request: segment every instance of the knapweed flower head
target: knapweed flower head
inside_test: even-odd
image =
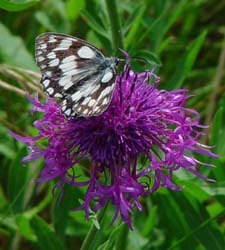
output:
[[[57,179],[57,186],[67,183],[74,186],[87,186],[84,202],[78,209],[84,209],[87,219],[90,209],[97,211],[108,201],[116,208],[112,222],[114,222],[118,214],[131,228],[131,222],[129,216],[134,207],[141,211],[140,197],[151,193],[162,187],[174,190],[182,189],[173,183],[173,175],[178,169],[183,169],[205,180],[209,180],[201,175],[198,170],[199,165],[210,166],[209,164],[199,162],[193,155],[203,154],[212,157],[216,157],[206,146],[197,142],[202,133],[200,129],[204,128],[199,122],[199,114],[194,110],[185,108],[185,102],[189,97],[185,88],[172,91],[157,90],[159,79],[151,70],[135,74],[127,63],[117,79],[111,103],[106,111],[100,115],[86,118],[80,117],[67,119],[60,113],[60,105],[51,98],[47,98],[44,104],[40,104],[37,95],[34,100],[29,97],[29,101],[33,104],[32,110],[43,113],[42,119],[34,121],[34,126],[38,131],[38,135],[34,137],[22,137],[12,134],[17,139],[27,144],[30,154],[23,159],[24,163],[42,157],[45,164],[36,182],[43,182]],[[82,181],[77,173],[78,163],[85,158],[89,158],[91,163],[87,181]],[[45,148],[38,146],[41,139],[48,139]]]

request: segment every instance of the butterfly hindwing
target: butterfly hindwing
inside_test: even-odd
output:
[[[111,99],[112,93],[114,88],[116,72],[115,71],[116,63],[114,58],[105,58],[101,52],[92,45],[80,39],[62,34],[49,33],[45,33],[36,38],[36,61],[41,70],[42,74],[41,84],[44,91],[51,97],[62,98],[61,108],[62,106],[62,112],[67,116],[88,116],[97,115],[103,112],[107,107]]]
[[[73,116],[77,114],[81,113],[85,116],[92,116],[97,115],[101,113],[106,109],[111,100],[114,87],[115,83],[115,76],[116,76],[115,72],[111,72],[109,69],[108,74],[114,76],[106,83],[102,83],[101,80],[103,77],[103,73],[99,74],[91,75],[90,79],[86,79],[84,84],[78,86],[74,92],[66,97],[65,100],[63,100],[61,108],[63,113],[67,116]]]

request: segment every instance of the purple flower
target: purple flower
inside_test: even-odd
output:
[[[202,133],[201,129],[205,127],[199,124],[199,114],[194,110],[185,108],[185,103],[188,97],[186,89],[180,89],[172,91],[157,90],[159,79],[152,71],[137,73],[132,72],[129,65],[125,65],[123,70],[117,78],[112,100],[107,110],[102,115],[86,118],[81,117],[66,119],[60,112],[60,105],[50,98],[46,99],[45,103],[41,104],[36,96],[34,100],[28,97],[33,106],[32,111],[43,112],[42,120],[35,120],[34,125],[38,132],[37,137],[21,137],[10,132],[16,139],[27,144],[30,154],[23,158],[23,162],[30,161],[40,157],[44,159],[45,165],[36,181],[40,182],[47,181],[57,178],[57,186],[66,183],[76,186],[87,186],[84,202],[78,209],[83,209],[88,219],[90,208],[95,211],[99,210],[109,199],[115,208],[112,224],[118,215],[131,227],[129,214],[134,207],[143,210],[139,200],[141,196],[152,193],[161,187],[177,190],[182,189],[173,183],[173,173],[179,169],[183,169],[205,180],[212,181],[201,175],[198,170],[199,165],[210,166],[212,165],[200,162],[192,155],[202,154],[211,157],[216,157],[206,146],[197,142]],[[83,159],[89,157],[91,164],[87,181],[81,181],[77,173],[78,163]],[[44,148],[40,144],[42,139],[47,139],[48,143]]]

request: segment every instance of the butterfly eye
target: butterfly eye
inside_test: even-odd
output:
[[[37,37],[35,49],[36,61],[42,73],[41,84],[44,92],[49,96],[61,99],[61,111],[66,117],[77,116],[81,116],[88,117],[102,114],[107,108],[111,100],[114,88],[115,88],[116,66],[124,59],[110,58],[105,58],[103,54],[94,46],[78,38],[62,34],[52,33],[45,33]]]

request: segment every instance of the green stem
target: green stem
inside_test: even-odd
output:
[[[107,8],[109,18],[110,22],[112,35],[113,47],[114,51],[116,52],[118,49],[119,48],[123,49],[123,42],[120,25],[120,21],[119,17],[118,12],[116,1],[117,0],[105,0]]]
[[[88,233],[80,249],[81,250],[86,250],[90,249],[91,244],[92,244],[97,232],[98,232],[98,231],[97,227],[93,223],[90,228]],[[98,212],[97,217],[97,221],[98,219],[100,226],[103,219],[108,206],[108,203],[106,203],[104,207]]]

